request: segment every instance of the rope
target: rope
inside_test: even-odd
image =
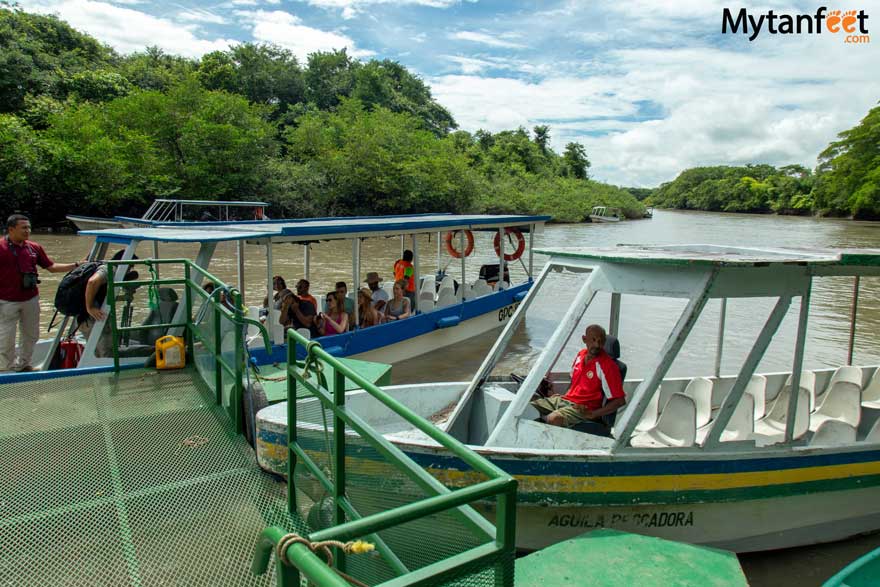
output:
[[[368,587],[366,584],[334,567],[333,562],[334,560],[331,547],[340,548],[345,554],[362,554],[372,552],[375,548],[373,544],[359,540],[344,542],[332,540],[312,542],[296,533],[289,533],[282,537],[276,547],[276,555],[281,562],[287,566],[293,566],[287,557],[287,549],[294,544],[302,544],[318,556],[323,556],[323,560],[332,570],[349,583],[358,587]]]
[[[151,282],[148,288],[148,303],[151,310],[157,310],[158,312],[159,306],[158,283],[158,276],[155,265],[147,259],[146,263],[151,275]]]

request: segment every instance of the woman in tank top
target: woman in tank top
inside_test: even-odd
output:
[[[348,316],[343,307],[339,308],[340,305],[336,292],[328,292],[326,296],[326,301],[327,313],[322,312],[318,314],[319,326],[320,332],[324,335],[330,335],[342,333],[348,331]]]
[[[393,297],[386,305],[384,309],[384,315],[386,321],[398,320],[406,318],[411,315],[410,301],[405,295],[406,282],[403,280],[397,280],[393,287]]]

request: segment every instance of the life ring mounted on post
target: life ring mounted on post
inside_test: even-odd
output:
[[[457,230],[447,232],[444,239],[447,252],[453,257],[457,259],[470,256],[473,252],[474,248],[474,238],[473,233],[469,230],[464,230],[464,234],[466,241],[465,249],[463,253],[458,251],[456,248],[458,230]]]
[[[512,253],[505,253],[504,257],[505,261],[514,261],[520,258],[524,253],[526,244],[525,239],[522,233],[518,228],[512,227],[505,228],[505,235],[514,235],[517,240],[516,250]],[[496,255],[500,255],[500,232],[496,232],[493,243]]]

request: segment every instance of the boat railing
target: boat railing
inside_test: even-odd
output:
[[[271,348],[268,332],[259,321],[245,316],[239,291],[226,285],[218,278],[188,259],[133,259],[107,262],[108,268],[107,302],[114,370],[120,370],[120,343],[133,333],[143,331],[177,331],[183,333],[187,349],[197,371],[208,387],[214,391],[217,403],[222,405],[238,433],[242,433],[244,429],[242,406],[247,365],[245,355],[244,332],[249,324],[258,327],[268,352]],[[119,325],[117,303],[120,289],[131,291],[138,287],[148,287],[151,304],[155,304],[158,287],[182,286],[184,311],[178,311],[170,322],[136,325]],[[116,281],[115,269],[120,266],[130,267],[135,265],[146,266],[151,279]],[[160,265],[169,274],[178,268],[179,276],[159,278],[158,271]],[[202,283],[213,283],[214,291],[210,293],[204,289]]]
[[[288,352],[288,509],[303,516],[314,531],[303,539],[308,542],[366,540],[374,545],[379,556],[369,557],[339,553],[333,558],[334,569],[374,585],[436,584],[465,577],[475,585],[513,586],[514,572],[516,480],[326,352],[319,344],[290,329],[287,334]],[[254,572],[266,572],[271,555],[275,551],[278,586],[299,585],[300,574],[320,585],[343,585],[330,576],[302,541],[284,541],[285,531],[272,526],[262,533],[254,560]],[[394,432],[417,437],[426,450],[423,463],[390,442],[382,433]],[[437,449],[454,462],[455,476],[443,465],[444,475],[435,478],[430,472],[432,458],[439,458]],[[296,366],[296,346],[306,347],[305,368]],[[478,513],[476,509],[495,513],[494,524]],[[346,382],[359,388],[347,401]],[[291,564],[278,563],[279,558]]]

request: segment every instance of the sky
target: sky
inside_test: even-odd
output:
[[[699,165],[800,164],[814,168],[817,155],[841,132],[857,124],[880,99],[880,0],[854,0],[846,5],[771,0],[748,4],[708,0],[531,1],[513,0],[182,0],[173,3],[149,0],[19,0],[20,7],[31,12],[53,13],[125,54],[154,45],[169,53],[194,57],[241,42],[273,43],[291,50],[303,63],[310,52],[344,48],[357,59],[395,59],[428,82],[436,99],[449,109],[462,129],[498,131],[545,124],[551,128],[551,145],[560,153],[569,141],[585,145],[595,179],[625,186],[652,187],[675,178],[682,170]],[[752,42],[743,32],[722,34],[722,9],[745,10],[756,18],[772,9],[776,14],[813,14],[821,5],[833,10],[864,10],[870,43],[845,44],[845,33],[769,34],[766,24]]]

